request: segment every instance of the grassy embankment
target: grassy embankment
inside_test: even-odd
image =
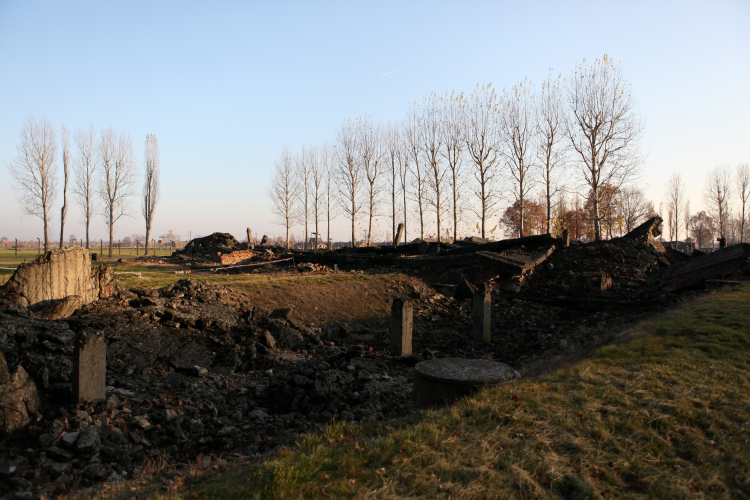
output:
[[[537,380],[523,380],[513,387],[491,389],[445,410],[416,413],[412,422],[387,430],[382,423],[364,425],[332,424],[322,436],[302,435],[295,448],[282,450],[277,458],[248,469],[232,470],[196,484],[191,491],[158,495],[158,499],[331,498],[648,498],[749,498],[750,490],[750,287],[746,286],[636,327],[629,343],[601,348],[593,358]]]

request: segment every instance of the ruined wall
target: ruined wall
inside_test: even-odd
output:
[[[92,269],[90,256],[87,250],[76,247],[61,249],[53,249],[40,256],[31,263],[21,264],[10,279],[0,290],[10,300],[26,307],[46,301],[53,301],[75,296],[80,305],[86,304],[105,296],[111,287],[112,272],[104,269]]]

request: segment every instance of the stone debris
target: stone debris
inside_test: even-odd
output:
[[[37,413],[41,406],[35,383],[29,376],[22,366],[17,366],[13,374],[10,373],[4,355],[0,351],[0,412],[3,432],[6,433],[26,425],[35,420]]]

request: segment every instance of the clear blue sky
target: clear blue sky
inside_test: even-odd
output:
[[[368,113],[383,121],[401,119],[407,104],[434,92],[470,92],[476,84],[491,83],[502,90],[527,77],[536,84],[550,72],[568,74],[578,62],[607,54],[620,62],[647,124],[642,147],[649,154],[643,182],[657,207],[671,172],[683,172],[693,212],[699,208],[704,172],[718,163],[750,162],[750,1],[677,2],[357,2],[49,2],[0,0],[0,235],[31,239],[42,235],[39,220],[20,219],[9,184],[7,164],[15,155],[20,129],[28,116],[47,117],[58,130],[62,123],[70,129],[110,126],[133,137],[141,169],[145,134],[155,133],[160,143],[163,196],[154,221],[156,235],[171,229],[181,235],[228,231],[241,238],[247,225],[257,233],[281,234],[281,228],[273,224],[266,193],[273,165],[285,142],[293,149],[332,140],[343,119]],[[115,238],[144,232],[142,218],[133,198],[132,218],[118,223]],[[84,234],[77,207],[70,209],[66,233]],[[102,217],[94,223],[92,237],[106,237]],[[348,230],[342,221],[334,237],[345,238]],[[52,225],[52,234],[59,233],[59,207]]]

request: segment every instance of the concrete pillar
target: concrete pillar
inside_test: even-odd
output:
[[[411,302],[398,299],[394,299],[392,307],[390,332],[391,350],[391,354],[395,356],[408,355],[412,354],[412,338],[413,316],[413,306]]]
[[[570,244],[569,236],[569,232],[568,229],[564,229],[563,232],[562,236],[563,244],[564,247],[568,247]]]
[[[88,401],[94,403],[104,402],[106,398],[106,348],[103,331],[85,331],[76,336],[74,349],[72,379],[74,403]]]
[[[250,228],[249,228],[246,229],[248,242],[248,249],[254,249],[254,245],[252,239],[252,232]]]
[[[490,319],[491,321],[491,297],[490,288],[487,283],[482,283],[474,293],[472,301],[473,305],[473,318],[472,331],[475,339],[487,342],[491,341]]]
[[[394,238],[394,246],[398,246],[403,235],[404,229],[404,225],[403,223],[399,223],[396,234]]]

